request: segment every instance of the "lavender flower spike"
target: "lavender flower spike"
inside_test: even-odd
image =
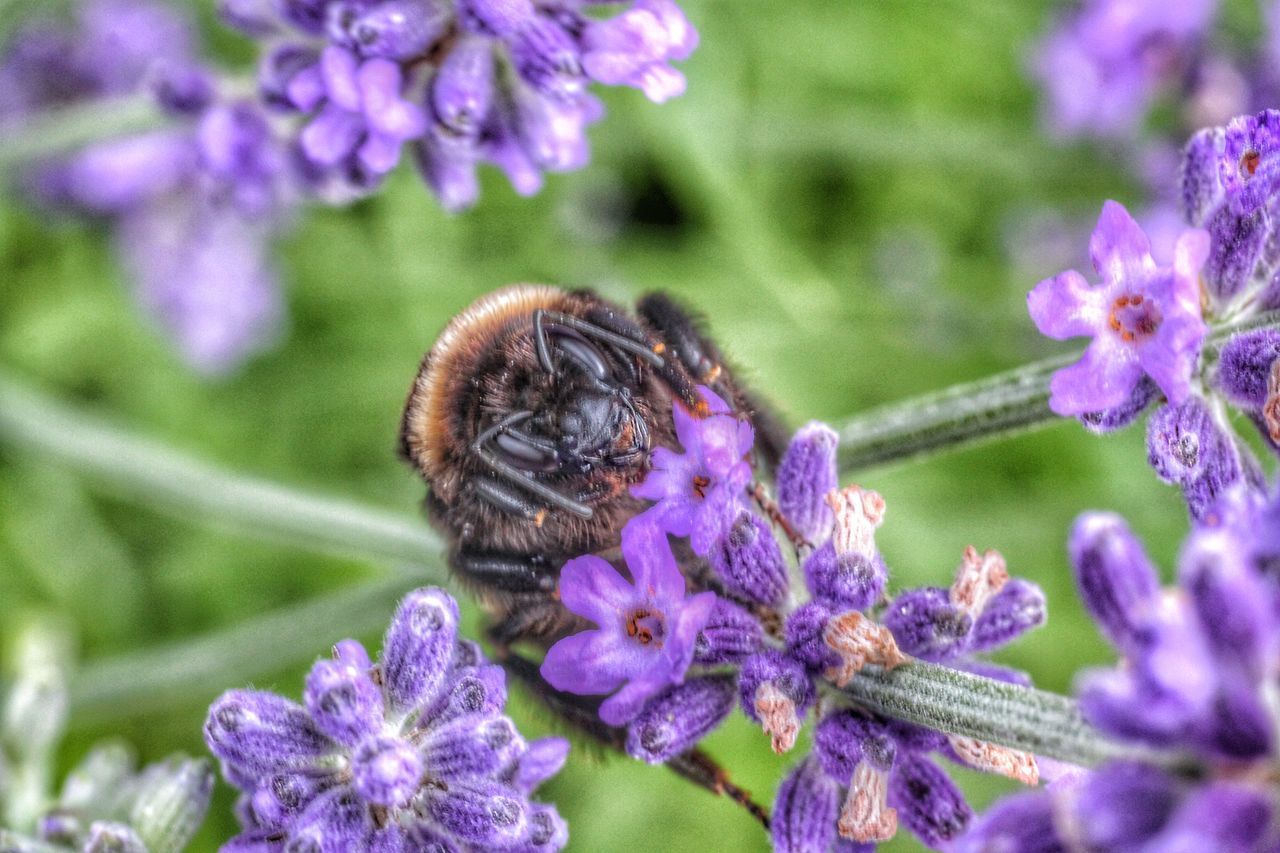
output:
[[[348,639],[335,646],[333,659],[317,661],[307,679],[303,705],[263,691],[230,690],[212,705],[205,728],[206,740],[230,781],[244,792],[238,811],[245,831],[226,846],[232,850],[262,850],[273,840],[290,849],[469,849],[473,846],[549,850],[561,848],[568,838],[555,812],[529,800],[530,791],[562,765],[568,744],[555,738],[528,745],[502,711],[506,697],[503,669],[486,664],[470,644],[457,640],[457,603],[440,589],[420,589],[405,596],[386,635],[381,662],[374,665],[360,643]]]
[[[1173,267],[1159,268],[1152,258],[1146,235],[1119,202],[1107,201],[1091,239],[1090,255],[1103,283],[1091,287],[1080,273],[1071,270],[1039,283],[1027,298],[1030,314],[1040,331],[1055,340],[1088,335],[1094,337],[1080,362],[1057,372],[1051,381],[1050,407],[1060,415],[1076,415],[1108,409],[1124,403],[1145,374],[1151,377],[1171,402],[1179,403],[1189,395],[1191,373],[1207,330],[1200,313],[1198,275],[1209,254],[1209,237],[1203,230],[1187,230],[1176,241]]]
[[[666,686],[680,683],[694,656],[696,638],[708,620],[717,599],[713,592],[703,592],[686,598],[685,582],[665,534],[643,514],[629,522],[622,531],[622,555],[635,580],[630,584],[604,559],[590,554],[570,560],[561,571],[559,590],[562,601],[570,611],[593,621],[600,627],[562,639],[549,649],[541,668],[542,676],[556,689],[578,694],[614,693],[600,707],[601,720],[617,726],[633,720],[646,702]]]

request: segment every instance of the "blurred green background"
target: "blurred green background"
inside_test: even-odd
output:
[[[1037,98],[1022,72],[1030,44],[1049,25],[1050,4],[1025,0],[808,0],[683,0],[703,44],[684,69],[691,83],[685,98],[656,107],[632,89],[604,92],[610,115],[592,130],[593,164],[582,172],[551,177],[542,195],[521,200],[497,174],[485,174],[483,200],[474,212],[447,217],[406,167],[374,198],[344,210],[313,210],[281,247],[291,324],[281,345],[223,381],[200,380],[138,316],[105,235],[85,225],[51,224],[8,196],[0,207],[0,359],[5,369],[135,431],[236,470],[410,514],[417,511],[424,487],[392,453],[399,412],[419,359],[447,319],[481,294],[514,280],[589,285],[624,303],[651,289],[666,289],[700,311],[741,370],[797,425],[813,417],[835,422],[869,407],[978,377],[1063,350],[1038,336],[1025,314],[1024,294],[1038,279],[1084,259],[1084,236],[1105,197],[1137,206],[1140,190],[1100,148],[1050,144],[1037,129]],[[84,661],[197,635],[381,574],[378,565],[311,554],[191,523],[110,498],[62,470],[0,444],[0,630],[28,611],[56,611],[75,624]],[[1177,495],[1147,470],[1141,427],[1102,440],[1066,422],[1033,434],[911,465],[857,473],[856,480],[883,493],[889,510],[879,536],[894,587],[948,582],[965,544],[1002,549],[1012,570],[1045,586],[1051,622],[1000,657],[1047,688],[1066,691],[1079,667],[1111,659],[1074,598],[1063,546],[1072,517],[1087,507],[1123,510],[1167,571],[1187,523]],[[686,786],[664,769],[576,754],[567,769],[540,792],[569,818],[574,851],[636,846],[678,851],[767,849],[760,829],[732,804]],[[234,684],[209,684],[163,711],[73,729],[61,755],[69,765],[95,737],[118,731],[151,760],[174,750],[203,753],[200,728],[209,699]],[[738,782],[769,802],[782,771],[803,753],[774,757],[763,734],[738,718],[708,743]],[[234,831],[230,789],[222,786],[196,847],[209,850]],[[247,66],[252,47],[216,26],[207,3],[198,9],[216,49],[229,65]],[[1084,225],[1069,254],[1040,251],[1034,236],[1057,217]],[[518,696],[512,712],[527,735],[550,730],[550,721]],[[297,696],[308,661],[256,684]],[[1010,786],[958,771],[977,806]],[[1256,27],[1249,4],[1237,3],[1228,16],[1241,31]],[[315,637],[315,656],[340,637]],[[890,849],[915,849],[905,834]]]

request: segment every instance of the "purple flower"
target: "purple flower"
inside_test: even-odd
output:
[[[752,476],[751,466],[747,459],[754,441],[754,432],[750,423],[732,414],[727,403],[703,385],[698,388],[708,404],[710,414],[702,418],[695,417],[678,404],[674,405],[673,416],[677,438],[685,452],[681,454],[664,447],[655,448],[651,457],[652,469],[644,481],[630,490],[634,496],[658,502],[645,513],[663,530],[677,537],[689,536],[694,553],[704,556],[727,534],[742,510],[742,495]]]
[[[1077,14],[1060,23],[1039,47],[1031,69],[1047,92],[1047,122],[1056,133],[1068,136],[1090,134],[1106,137],[1130,136],[1140,125],[1148,104],[1163,87],[1179,81],[1211,23],[1217,6],[1217,0],[1192,0],[1168,5],[1148,0],[1092,0],[1083,4]]]
[[[940,847],[963,832],[973,814],[957,787],[926,754],[948,744],[943,735],[903,723],[880,720],[852,710],[838,710],[824,716],[815,731],[814,753],[826,776],[838,785],[843,803],[837,824],[840,836],[859,843],[884,842],[895,835],[900,821],[930,847]]]
[[[528,744],[502,711],[506,698],[503,670],[487,664],[457,638],[457,605],[441,590],[421,589],[406,596],[385,636],[381,662],[375,665],[359,642],[345,639],[335,647],[333,659],[317,661],[308,676],[302,705],[264,691],[232,690],[212,705],[205,727],[206,743],[223,764],[226,778],[245,793],[238,811],[246,831],[229,843],[229,849],[259,849],[265,842],[322,849],[418,849],[430,840],[444,849],[483,847],[559,849],[568,841],[564,823],[553,810],[528,800],[533,787],[560,769],[568,744],[557,737]]]
[[[659,103],[684,93],[686,85],[685,77],[667,63],[687,59],[698,45],[698,34],[676,4],[670,0],[638,0],[631,8],[612,19],[589,22],[582,32],[582,67],[593,80],[609,85],[624,85],[641,89],[650,100]]]
[[[1103,283],[1091,287],[1082,275],[1072,270],[1041,282],[1028,296],[1029,313],[1041,332],[1055,339],[1092,335],[1093,339],[1080,362],[1056,372],[1051,382],[1050,407],[1059,414],[1069,415],[1100,411],[1123,404],[1146,373],[1173,403],[1180,403],[1190,393],[1190,378],[1206,328],[1200,316],[1198,276],[1209,251],[1208,234],[1190,229],[1177,242],[1173,267],[1159,268],[1152,258],[1146,236],[1121,205],[1109,200],[1104,207],[1091,241],[1090,255]]]
[[[298,140],[303,154],[318,170],[313,191],[338,197],[364,194],[397,163],[401,144],[410,140],[421,176],[449,211],[465,209],[478,198],[477,165],[489,162],[505,172],[518,194],[530,195],[541,189],[543,172],[579,169],[590,159],[585,129],[602,115],[602,105],[585,90],[589,80],[640,87],[656,101],[682,94],[686,81],[669,63],[689,57],[698,35],[672,0],[637,0],[610,20],[587,17],[578,3],[547,4],[510,0],[293,0],[276,4],[255,0],[223,0],[223,18],[252,37],[271,41],[260,76],[264,96],[272,105],[312,116]],[[347,193],[334,193],[333,184],[345,186]]]
[[[590,555],[569,560],[560,573],[559,594],[567,609],[596,623],[598,628],[564,638],[549,649],[540,672],[557,689],[576,694],[612,694],[600,707],[601,720],[619,726],[633,719],[648,700],[669,685],[681,683],[693,658],[697,636],[707,623],[717,598],[709,591],[686,597],[686,584],[665,534],[641,515],[623,527],[622,554],[634,582],[628,583],[605,559]]]
[[[354,157],[359,166],[372,175],[382,175],[398,164],[402,143],[422,135],[427,125],[421,108],[401,98],[401,69],[395,62],[380,58],[361,61],[352,51],[331,45],[322,52],[318,64],[297,74],[289,85],[295,107],[305,111],[320,110],[300,135],[301,149],[312,162],[321,167],[334,167]]]
[[[733,676],[711,675],[694,678],[669,688],[652,701],[628,726],[626,750],[632,757],[654,764],[660,764],[690,749],[725,720],[734,707],[736,694]]]

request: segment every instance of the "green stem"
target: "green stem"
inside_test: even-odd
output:
[[[120,497],[184,519],[218,523],[261,536],[288,541],[316,550],[430,567],[438,579],[444,578],[438,562],[444,543],[423,521],[403,514],[384,512],[351,502],[316,495],[222,470],[88,417],[76,409],[29,390],[0,371],[0,441],[38,454],[90,479]]]
[[[410,580],[403,575],[362,583],[302,604],[282,608],[205,636],[179,641],[169,646],[134,652],[88,664],[73,675],[70,685],[72,725],[108,722],[162,709],[173,704],[206,704],[226,688],[241,686],[325,654],[331,644],[343,638],[373,634],[385,628],[396,602],[417,581],[440,581],[442,573],[413,572]]]
[[[153,98],[141,94],[103,101],[93,101],[60,108],[5,125],[0,125],[0,174],[42,158],[76,149],[96,141],[162,126],[166,117],[157,109]]]
[[[1076,359],[1077,355],[1055,357],[987,378],[878,408],[853,418],[838,428],[841,439],[839,458],[841,471],[859,471],[875,466],[917,458],[1017,434],[1053,422],[1060,418],[1049,409],[1049,380],[1053,373]],[[1206,344],[1205,364],[1216,356],[1216,351],[1232,334],[1260,327],[1280,325],[1280,312],[1272,312],[1213,328]]]
[[[844,694],[871,711],[949,733],[972,738],[1089,767],[1113,758],[1136,756],[1135,749],[1108,740],[1085,722],[1075,701],[1057,694],[998,681],[930,663],[916,661],[896,667],[891,673],[874,666],[865,667],[844,689]]]

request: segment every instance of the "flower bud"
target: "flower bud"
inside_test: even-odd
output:
[[[424,768],[423,757],[406,741],[398,737],[376,736],[367,739],[354,750],[351,757],[352,787],[366,803],[391,808],[406,805],[421,784]],[[437,769],[432,765],[433,772]]]
[[[317,728],[331,738],[346,746],[352,746],[381,728],[383,721],[381,692],[368,675],[368,671],[333,660],[321,660],[314,665],[307,677],[304,692],[304,703]]]
[[[965,653],[974,621],[967,613],[951,602],[948,590],[934,587],[924,587],[904,592],[890,604],[883,617],[884,624],[892,633],[900,649],[909,655],[932,661],[946,660]]]
[[[788,588],[786,564],[779,546],[767,521],[752,513],[743,510],[737,517],[729,531],[711,551],[709,560],[730,594],[743,599],[767,605],[777,605],[785,598]]]
[[[1099,411],[1080,414],[1077,418],[1085,428],[1096,434],[1105,434],[1119,430],[1131,424],[1138,419],[1159,394],[1159,388],[1145,374],[1134,387],[1125,401],[1119,405]]]
[[[830,608],[820,601],[811,601],[798,608],[789,615],[785,624],[785,637],[787,650],[812,673],[819,674],[840,664],[839,656],[825,641],[824,633],[832,615]]]
[[[759,650],[763,642],[763,632],[757,619],[741,607],[722,597],[717,597],[707,622],[697,636],[694,648],[694,661],[699,664],[708,665],[739,663],[749,655]]]
[[[440,0],[383,0],[356,13],[340,23],[343,34],[352,46],[365,58],[380,57],[393,60],[410,60],[422,56],[446,34],[452,19],[449,4]]]
[[[430,789],[420,807],[426,811],[426,816],[466,843],[488,847],[507,847],[517,842],[526,834],[528,826],[527,806],[508,789],[482,782],[471,786],[455,786],[446,791]]]
[[[163,763],[148,766],[140,777],[129,821],[149,851],[183,850],[203,822],[211,799],[214,782],[214,774],[207,761],[175,757]]]
[[[1242,291],[1251,280],[1262,254],[1269,230],[1269,220],[1263,210],[1242,216],[1225,207],[1214,215],[1207,227],[1210,234],[1210,253],[1203,270],[1203,279],[1208,291],[1218,304],[1226,304]]]
[[[550,97],[567,100],[582,92],[586,84],[578,48],[570,34],[556,20],[539,15],[525,23],[516,34],[511,45],[511,57],[518,73],[535,91]]]
[[[829,540],[812,553],[804,562],[803,569],[807,586],[815,598],[825,601],[837,609],[865,610],[880,599],[887,581],[887,570],[880,555],[874,552],[867,554],[857,551],[838,553],[833,543]]]
[[[467,715],[439,728],[433,728],[422,745],[423,758],[433,777],[448,783],[473,776],[488,775],[515,760],[525,749],[525,743],[510,720],[503,716]]]
[[[1158,578],[1141,545],[1131,532],[1123,518],[1115,514],[1094,512],[1081,515],[1074,524],[1069,543],[1070,558],[1075,572],[1077,585],[1083,603],[1108,640],[1124,654],[1134,648],[1139,628],[1159,595]]]
[[[813,758],[809,758],[796,767],[784,780],[779,788],[773,814],[771,836],[775,853],[805,853],[828,850],[836,838],[835,825],[839,802],[839,791],[836,783],[826,776]]]
[[[383,686],[389,712],[406,713],[422,707],[439,692],[452,657],[458,622],[457,603],[449,596],[437,588],[423,588],[410,593],[402,602],[384,638],[382,659]]]
[[[644,709],[627,727],[626,751],[634,758],[653,764],[660,764],[688,750],[723,722],[733,709],[735,696],[735,682],[731,675],[715,675],[690,679],[682,684],[673,686],[647,704]]]
[[[517,789],[527,793],[538,787],[542,782],[559,772],[566,760],[570,750],[570,743],[566,739],[558,737],[546,737],[529,744],[527,749],[516,761],[513,777],[513,782]]]
[[[973,815],[961,792],[947,774],[932,761],[922,755],[907,752],[899,755],[893,773],[889,776],[888,803],[898,810],[899,820],[929,846],[940,850],[966,829]]]
[[[1269,327],[1235,335],[1224,345],[1220,352],[1216,377],[1218,385],[1232,402],[1240,406],[1256,409],[1262,408],[1268,396],[1268,384],[1273,366],[1280,357],[1280,331]]]
[[[1044,624],[1047,617],[1045,594],[1036,584],[1014,577],[989,602],[975,621],[969,635],[968,648],[969,652],[982,652],[992,650],[1006,644],[1027,631]]]
[[[831,428],[817,421],[812,421],[797,431],[787,448],[779,465],[776,478],[779,509],[796,531],[811,543],[818,543],[829,537],[834,524],[834,515],[825,500],[825,495],[839,487],[836,460],[838,436]]]
[[[1181,205],[1183,214],[1189,224],[1199,227],[1205,225],[1222,202],[1224,195],[1219,176],[1219,166],[1225,147],[1225,130],[1219,126],[1200,130],[1191,137],[1184,152],[1181,168]]]
[[[487,39],[471,36],[460,39],[448,53],[431,82],[429,92],[430,106],[436,120],[452,142],[475,142],[491,109],[495,92],[495,70],[493,48]]]
[[[464,30],[473,33],[504,38],[512,35],[535,16],[536,12],[531,0],[457,0],[457,14]]]
[[[335,744],[317,729],[304,708],[279,696],[261,691],[231,690],[223,694],[210,708],[204,730],[206,743],[217,757],[253,775],[300,769],[312,765],[335,748]]]

